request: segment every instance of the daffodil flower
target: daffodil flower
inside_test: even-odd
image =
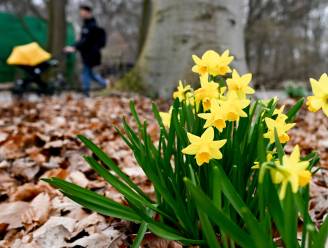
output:
[[[222,152],[221,154],[220,149],[226,142],[226,140],[220,140],[214,141],[214,129],[210,126],[201,136],[201,137],[194,135],[190,133],[187,133],[188,138],[191,143],[191,144],[182,150],[183,153],[189,155],[195,155],[197,165],[201,166],[202,164],[207,163],[212,159],[221,159],[222,157]]]
[[[219,88],[219,99],[221,100],[225,100],[226,98],[225,94],[226,92],[227,87],[223,86]]]
[[[222,55],[219,54],[212,50],[209,50],[204,53],[200,59],[198,56],[194,55],[192,57],[196,65],[193,66],[192,71],[197,73],[201,75],[207,74],[215,76],[220,75],[224,76],[225,75],[230,72],[231,72],[229,65],[232,61],[234,57],[229,55],[229,50],[225,50]]]
[[[161,112],[159,113],[162,120],[164,126],[168,128],[170,127],[171,118],[172,112],[172,108],[171,106],[168,112]]]
[[[182,82],[181,81],[180,79],[179,84],[177,88],[177,92],[176,90],[173,94],[173,98],[175,99],[178,98],[180,102],[184,101],[186,98],[186,93],[191,90],[191,86],[189,85],[183,86]]]
[[[274,157],[273,156],[273,151],[272,153],[271,151],[267,153],[266,158],[266,162],[270,162],[272,161]],[[254,165],[250,168],[253,169],[260,169],[260,162],[256,161],[254,161]]]
[[[195,97],[193,92],[187,92],[185,96],[186,98],[185,100],[187,105],[189,105],[194,106],[195,102]]]
[[[247,113],[242,110],[247,107],[250,103],[250,100],[246,99],[240,99],[235,92],[228,92],[226,99],[220,102],[222,110],[223,111],[225,115],[225,119],[229,121],[239,121],[240,117],[247,117]]]
[[[322,109],[325,115],[328,116],[328,76],[326,73],[322,74],[319,81],[318,81],[312,78],[310,80],[311,85],[312,89],[314,95],[307,98],[307,102],[306,104],[308,107],[309,111],[313,112],[317,112],[318,110]]]
[[[230,69],[229,64],[233,61],[234,57],[229,55],[229,50],[225,50],[221,56],[220,55],[220,60],[219,60],[217,68],[218,72],[217,75],[221,75],[222,76],[226,75],[226,74],[231,72],[231,67]],[[216,76],[215,74],[212,75]]]
[[[250,73],[245,74],[241,76],[238,73],[235,69],[234,69],[232,73],[232,78],[230,78],[226,80],[229,91],[233,91],[239,96],[237,97],[244,98],[248,94],[253,94],[255,93],[254,89],[249,86],[250,81],[251,83],[252,78],[252,74]]]
[[[212,126],[216,128],[221,132],[223,131],[223,130],[226,126],[225,114],[223,110],[220,106],[220,104],[218,100],[214,99],[213,98],[211,102],[210,113],[202,113],[198,114],[199,117],[206,120],[204,127],[205,128],[211,127]]]
[[[277,133],[280,143],[285,143],[289,141],[289,135],[288,137],[287,131],[288,131],[295,126],[295,123],[286,123],[287,116],[283,114],[279,114],[276,119],[272,119],[267,117],[265,118],[265,122],[268,128],[268,132],[264,134],[264,138],[270,139],[270,143],[274,143],[275,141],[275,130],[276,128]]]
[[[273,113],[273,115],[279,115],[277,116],[284,115],[283,113],[285,106],[286,105],[282,105],[279,109],[275,109]]]
[[[286,155],[283,156],[283,161],[282,165],[277,165],[276,168],[271,169],[271,175],[273,183],[277,184],[281,184],[279,195],[279,199],[284,199],[286,192],[287,187],[290,182],[291,188],[293,193],[296,193],[300,187],[306,186],[310,182],[312,177],[311,172],[307,169],[309,165],[309,161],[300,161],[300,150],[298,145],[295,146],[291,155],[290,156]]]
[[[211,105],[211,100],[214,99],[218,99],[220,94],[219,89],[219,84],[214,82],[209,82],[208,79],[208,74],[206,74],[200,77],[201,87],[194,92],[195,96],[196,103],[199,104],[201,101],[203,106],[204,111],[206,111],[210,109]]]

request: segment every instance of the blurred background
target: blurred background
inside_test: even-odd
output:
[[[138,91],[153,96],[169,97],[179,79],[192,83],[197,82],[197,76],[191,72],[192,61],[191,55],[196,53],[199,57],[205,50],[212,49],[221,52],[228,48],[235,57],[234,65],[242,73],[249,71],[253,73],[253,82],[256,87],[262,89],[280,89],[288,87],[305,87],[309,77],[317,77],[328,69],[328,0],[169,0],[97,0],[89,1],[67,0],[0,0],[0,82],[12,82],[17,76],[17,69],[9,66],[5,62],[13,47],[33,41],[37,42],[60,61],[60,67],[64,70],[67,83],[72,88],[80,88],[79,73],[81,65],[79,57],[72,54],[68,56],[62,53],[63,47],[73,44],[78,39],[82,23],[79,16],[79,5],[86,4],[93,8],[93,14],[99,25],[106,30],[107,44],[102,51],[103,58],[98,70],[102,75],[114,82],[117,89]]]
[[[82,154],[93,156],[77,138],[76,134],[83,134],[96,144],[151,198],[155,197],[154,187],[138,164],[133,152],[120,136],[126,122],[138,134],[138,127],[130,108],[130,100],[134,102],[142,124],[146,125],[150,139],[157,144],[164,134],[153,115],[152,106],[153,101],[160,111],[166,111],[161,115],[168,119],[172,93],[180,81],[199,87],[199,77],[191,69],[194,64],[192,55],[202,56],[204,52],[210,49],[222,54],[227,48],[235,58],[232,65],[242,74],[248,72],[253,74],[252,86],[256,88],[255,98],[262,99],[279,96],[279,103],[288,109],[296,103],[296,99],[311,94],[309,77],[317,79],[328,70],[328,0],[87,0],[0,0],[0,248],[110,247],[131,247],[132,241],[137,239],[138,225],[115,218],[106,218],[79,206],[53,188],[45,185],[41,178],[58,177],[125,204],[126,200],[111,186],[97,175],[83,158]],[[290,131],[290,141],[285,147],[286,153],[290,153],[295,145],[299,145],[304,156],[316,150],[320,157],[320,170],[313,168],[316,172],[311,183],[309,210],[311,217],[317,227],[324,220],[328,210],[328,119],[323,112],[313,113],[306,110],[304,105],[295,121],[298,127]],[[89,57],[98,56],[101,47],[102,61],[89,64],[81,57],[81,36],[92,33],[85,24],[94,22],[92,16],[97,20],[99,35],[97,39],[92,39],[85,52]],[[177,244],[168,243],[147,232],[143,247],[181,247]],[[274,241],[282,247],[282,240],[275,234]],[[223,237],[223,247],[229,241]],[[98,42],[104,38],[108,42]]]

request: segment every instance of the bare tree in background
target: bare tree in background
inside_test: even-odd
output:
[[[46,19],[46,16],[43,10],[43,5],[41,4],[36,5],[33,0],[1,0],[0,3],[0,10],[10,12],[15,14],[19,17],[23,17],[27,15],[32,15],[38,17],[42,19]]]
[[[63,50],[65,46],[66,36],[67,25],[66,20],[66,8],[67,0],[49,0],[48,3],[48,49],[53,55],[58,56]],[[65,65],[65,60],[61,59],[60,62],[60,69],[64,71]]]
[[[264,86],[268,88],[281,86],[281,82],[286,80],[307,81],[309,76],[316,77],[327,69],[327,50],[324,49],[324,32],[328,24],[324,19],[324,12],[327,7],[327,0],[321,0],[249,0],[248,12],[248,17],[246,27],[246,42],[247,60],[250,70],[254,72],[254,78],[258,86]]]
[[[177,1],[169,0],[88,0],[94,9],[95,15],[101,26],[105,28],[109,35],[108,46],[103,51],[103,62],[105,72],[115,64],[137,62],[143,80],[157,87],[167,86],[167,92],[176,84],[176,78],[192,81],[196,77],[190,76],[191,54],[196,53],[200,55],[205,49],[214,49],[220,51],[226,48],[231,48],[235,56],[243,55],[233,47],[241,40],[239,36],[243,34],[237,30],[243,27],[242,17],[244,8],[248,9],[249,14],[245,21],[246,55],[248,65],[257,86],[274,87],[281,87],[281,82],[285,80],[307,81],[309,76],[316,77],[328,69],[328,11],[327,0],[236,0],[230,1],[224,0],[181,0]],[[46,3],[50,0],[39,1],[27,0],[0,0],[0,9],[13,13],[20,17],[29,14],[47,19]],[[67,1],[68,19],[73,22],[75,27],[79,27],[78,6],[82,1],[78,0]],[[181,68],[181,75],[177,75]]]
[[[165,98],[170,96],[179,79],[190,81],[195,81],[196,77],[191,71],[192,60],[191,55],[195,53],[201,55],[205,50],[210,49],[221,51],[228,48],[236,58],[235,65],[241,72],[246,72],[246,65],[244,55],[244,45],[242,11],[242,1],[236,0],[219,0],[215,1],[209,0],[168,0],[164,1],[158,0],[151,0],[151,10],[149,26],[145,41],[134,72],[137,73],[141,81],[150,93],[154,95],[159,95]]]
[[[140,56],[144,46],[147,36],[150,24],[151,19],[152,7],[152,1],[150,0],[143,0],[142,7],[142,12],[139,30],[138,45],[138,57]]]

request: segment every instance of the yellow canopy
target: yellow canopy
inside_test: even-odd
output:
[[[12,51],[8,59],[7,58],[7,63],[11,65],[19,65],[34,66],[43,62],[50,59],[51,58],[51,54],[47,52],[39,46],[37,42],[33,42],[25,45],[16,46]]]

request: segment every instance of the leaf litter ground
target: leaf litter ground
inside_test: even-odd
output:
[[[104,149],[117,164],[149,195],[153,194],[152,186],[136,163],[131,152],[120,138],[114,127],[120,125],[123,115],[130,123],[129,101],[134,99],[138,111],[143,119],[149,123],[149,132],[155,141],[158,137],[158,127],[155,122],[151,110],[151,99],[139,96],[131,96],[120,94],[108,97],[83,98],[75,94],[67,94],[55,97],[47,97],[18,100],[7,99],[0,102],[0,247],[26,248],[61,247],[129,247],[133,240],[137,231],[137,226],[132,223],[96,214],[82,208],[39,179],[43,177],[55,176],[60,177],[124,203],[122,196],[118,193],[92,171],[82,159],[82,155],[88,152],[76,138],[76,134],[85,134]],[[295,143],[300,144],[304,153],[317,149],[321,158],[321,169],[314,178],[311,184],[311,201],[310,210],[312,218],[319,224],[327,213],[328,199],[327,180],[328,158],[328,119],[320,113],[315,114],[302,110],[297,120],[298,126],[290,132],[293,144],[285,147],[288,152]],[[165,241],[147,233],[143,247],[182,247],[176,243]],[[167,109],[167,104],[163,102],[158,102],[161,108]],[[294,100],[287,100],[285,104],[290,105]]]

